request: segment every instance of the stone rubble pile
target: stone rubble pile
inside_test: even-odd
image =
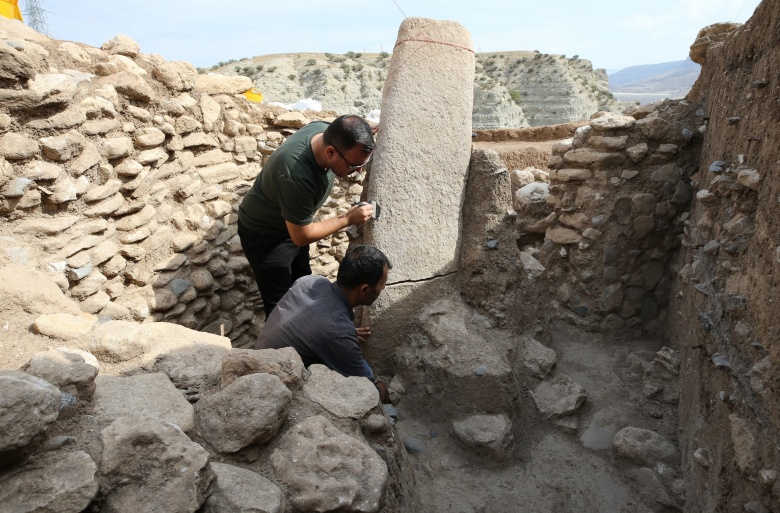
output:
[[[294,349],[251,351],[231,348],[230,339],[163,322],[139,324],[131,321],[111,321],[112,330],[96,325],[72,344],[83,347],[102,348],[137,347],[142,353],[135,358],[143,373],[131,367],[126,375],[115,376],[100,371],[115,362],[116,352],[63,347],[35,353],[21,370],[0,370],[0,503],[14,511],[38,511],[79,512],[89,508],[121,512],[135,511],[140,503],[147,510],[172,511],[262,511],[271,512],[340,510],[360,512],[405,511],[414,491],[403,488],[403,448],[382,409],[376,388],[366,378],[346,378],[320,365],[306,370]],[[140,347],[130,341],[146,341]],[[69,301],[57,290],[62,302]]]
[[[103,320],[166,321],[230,337],[235,345],[250,346],[257,332],[258,292],[236,233],[237,205],[268,157],[286,137],[311,120],[302,113],[251,103],[241,94],[252,86],[248,78],[201,75],[189,64],[141,53],[137,42],[119,35],[98,49],[76,43],[55,41],[9,19],[0,21],[2,83],[0,87],[0,216],[3,220],[0,233],[13,262],[48,270],[65,293],[78,301],[80,310]],[[339,233],[318,243],[312,250],[314,271],[327,276],[333,275],[349,241],[346,233]],[[363,175],[341,180],[319,215],[328,218],[344,211],[361,195]]]

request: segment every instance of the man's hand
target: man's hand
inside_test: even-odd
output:
[[[380,397],[380,401],[384,404],[389,404],[391,403],[388,389],[387,384],[379,380],[375,381],[375,385],[379,392]]]
[[[349,225],[361,225],[363,224],[373,217],[374,211],[373,205],[366,203],[362,203],[354,206],[344,214],[348,221]]]
[[[362,345],[366,343],[366,338],[370,336],[371,335],[371,331],[369,327],[358,327],[356,329],[359,342]]]

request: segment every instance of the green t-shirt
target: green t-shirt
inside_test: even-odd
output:
[[[291,136],[272,154],[239,206],[239,218],[244,226],[263,235],[285,239],[290,237],[284,221],[303,226],[311,223],[315,214],[327,199],[333,186],[335,175],[331,170],[324,170],[317,165],[311,146],[311,141],[314,136],[325,131],[329,123],[319,121],[310,123]]]

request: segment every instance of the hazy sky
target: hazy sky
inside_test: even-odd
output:
[[[208,67],[220,61],[267,54],[306,52],[330,53],[392,51],[398,27],[406,15],[458,21],[470,31],[476,51],[487,52],[518,50],[536,50],[590,59],[596,68],[618,69],[634,65],[683,60],[699,29],[714,22],[729,21],[745,22],[761,0],[656,0],[649,2],[634,0],[479,0],[444,2],[424,0],[336,0],[326,1],[170,0],[37,0],[46,13],[49,35],[56,39],[78,41],[98,47],[118,33],[128,35],[140,44],[142,53],[158,53],[168,60],[186,60],[199,67]],[[19,0],[20,7],[25,10],[27,0]]]

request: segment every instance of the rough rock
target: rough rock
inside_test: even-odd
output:
[[[554,350],[545,346],[536,340],[530,337],[522,337],[522,348],[520,353],[520,357],[526,370],[536,377],[540,379],[544,378],[556,364],[557,356]]]
[[[203,93],[211,95],[218,94],[242,94],[252,88],[253,84],[250,78],[242,76],[204,75],[198,75],[195,79],[195,86],[194,90],[199,93]]]
[[[137,56],[140,50],[140,45],[134,40],[128,36],[120,34],[105,42],[101,47],[101,49],[112,55],[115,54],[123,55],[132,58]]]
[[[10,459],[16,459],[16,452],[24,448],[45,431],[59,416],[61,393],[56,387],[44,380],[21,371],[3,370],[0,373],[0,464],[5,464]]]
[[[155,371],[165,373],[177,388],[188,391],[188,395],[214,388],[220,384],[221,368],[220,362],[228,350],[223,347],[204,345],[197,345],[162,354],[157,359],[154,366]]]
[[[198,423],[200,435],[218,451],[226,453],[236,452],[249,445],[264,444],[274,437],[287,417],[293,395],[284,385],[278,377],[268,374],[250,374],[239,378],[219,392],[202,398],[198,403]]]
[[[24,135],[13,132],[9,132],[0,137],[0,155],[9,160],[22,159],[28,158],[37,155],[40,151],[39,142]]]
[[[222,360],[222,376],[221,385],[223,389],[241,376],[254,373],[265,373],[277,376],[285,385],[294,390],[299,388],[303,384],[305,369],[298,353],[292,348],[255,350],[233,349],[226,354]]]
[[[335,416],[342,417],[361,418],[370,410],[379,404],[379,394],[373,383],[365,377],[350,376],[346,377],[322,365],[316,364],[309,367],[310,375],[303,388],[304,396],[320,405]]]
[[[27,373],[40,378],[56,386],[61,390],[82,400],[90,400],[95,389],[94,380],[98,373],[97,367],[85,361],[84,357],[74,352],[56,349],[37,353],[27,362],[24,369]]]
[[[659,462],[673,462],[679,458],[679,454],[674,445],[661,435],[653,431],[636,427],[625,427],[615,434],[612,445],[615,456],[632,460],[641,465],[654,465]]]
[[[63,313],[47,314],[39,316],[33,323],[32,328],[37,332],[43,335],[64,340],[75,339],[88,334],[97,321],[97,317],[87,314],[76,315]]]
[[[283,513],[284,497],[280,488],[264,477],[250,470],[222,463],[211,463],[211,467],[217,478],[212,495],[208,498],[202,513],[221,513],[225,512],[240,513]]]
[[[558,417],[562,417],[574,414],[577,409],[585,402],[587,395],[585,389],[565,374],[558,374],[543,381],[535,388],[532,394],[533,399],[537,407],[545,418]]]
[[[98,484],[96,477],[97,465],[87,453],[82,451],[68,452],[61,450],[41,454],[3,474],[0,474],[0,503],[3,511],[14,512],[59,513],[78,513],[83,512],[98,493]]]
[[[142,335],[141,326],[135,323],[127,321],[114,320],[96,325],[90,333],[80,339],[80,347],[95,355],[100,360],[110,362],[117,362],[126,361],[145,353],[150,346],[148,341]]]
[[[16,308],[32,314],[68,313],[78,315],[80,311],[75,303],[65,297],[57,285],[43,274],[15,264],[10,264],[0,269],[0,297],[4,298],[3,304],[11,308]]]
[[[103,449],[100,465],[101,479],[101,489],[106,496],[103,510],[121,512],[137,511],[140,504],[147,511],[194,513],[202,506],[209,494],[215,477],[209,465],[209,456],[206,450],[192,441],[176,426],[155,418],[123,416],[117,419],[100,433]]]
[[[513,450],[512,422],[504,415],[475,415],[459,421],[453,421],[453,430],[458,439],[466,445],[474,449],[479,453],[490,458],[500,461],[511,458]]]
[[[373,513],[379,511],[388,477],[387,465],[369,446],[342,432],[323,416],[312,416],[292,427],[282,438],[279,446],[270,456],[275,473],[287,489],[287,497],[294,508],[307,511],[335,511]]]
[[[166,62],[156,67],[152,72],[153,77],[175,91],[188,91],[193,89],[198,74],[196,69],[190,63],[182,61],[175,61],[171,62]]]
[[[190,432],[194,427],[194,409],[174,386],[166,375],[161,373],[153,373],[124,377],[100,375],[95,380],[96,389],[93,398],[94,415],[103,423],[111,422],[122,416],[142,416],[155,418],[177,426],[184,432]]]

